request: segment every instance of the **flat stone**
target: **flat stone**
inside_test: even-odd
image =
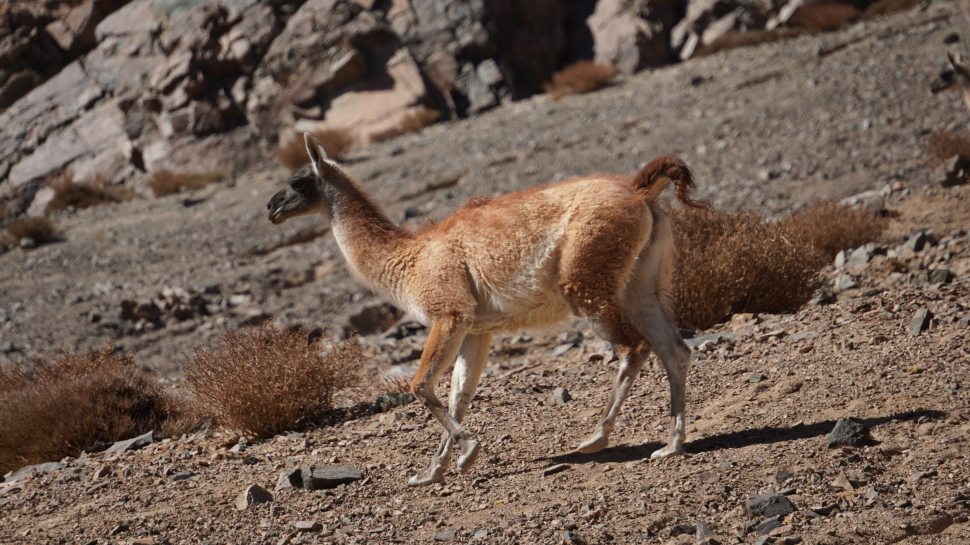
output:
[[[104,451],[108,453],[119,453],[131,450],[137,450],[153,443],[153,431],[149,431],[148,433],[142,435],[128,440],[115,442],[113,445]]]
[[[845,491],[851,491],[855,489],[844,473],[840,473],[839,476],[830,484],[834,488],[839,488]]]
[[[918,310],[914,315],[908,326],[908,331],[911,336],[918,336],[929,327],[930,321],[933,317],[933,314],[927,309],[923,308]]]
[[[696,525],[696,538],[698,541],[702,541],[711,537],[714,536],[714,533],[709,527],[705,521],[699,520]]]
[[[737,335],[722,332],[713,334],[696,337],[684,340],[685,344],[690,348],[696,348],[705,342],[710,341],[716,345],[723,341],[732,342],[737,341]]]
[[[271,493],[264,488],[258,485],[250,485],[237,497],[234,504],[237,510],[243,511],[252,506],[272,501],[273,497]]]
[[[322,526],[319,522],[306,520],[307,521],[295,521],[290,524],[296,531],[301,533],[310,532],[315,532],[320,530]]]
[[[58,462],[51,462],[27,466],[26,466],[12,473],[5,478],[5,482],[11,482],[22,479],[28,476],[32,473],[43,473],[60,470],[68,466],[66,464]]]
[[[831,432],[826,438],[829,448],[842,445],[847,446],[857,447],[865,445],[869,440],[869,430],[865,425],[858,421],[850,418],[840,418]]]
[[[550,404],[554,406],[562,405],[572,400],[572,396],[571,396],[566,388],[558,387],[553,389],[549,397]]]
[[[949,284],[956,276],[948,269],[935,269],[927,272],[927,283],[932,284]]]
[[[542,475],[544,477],[556,474],[565,471],[570,468],[570,464],[558,464],[553,466],[552,466],[543,470]]]
[[[335,466],[311,467],[301,467],[302,481],[303,488],[311,490],[326,489],[334,488],[342,484],[347,484],[364,478],[360,470],[350,465],[333,465]]]
[[[176,482],[188,479],[195,475],[193,471],[183,471],[175,474],[170,477],[169,482]]]
[[[563,545],[585,545],[586,541],[577,534],[571,531],[567,531],[562,534],[562,538],[560,542]]]
[[[99,23],[95,29],[95,38],[99,42],[110,36],[124,36],[150,29],[156,18],[156,12],[153,0],[135,0],[112,13]]]
[[[450,541],[454,539],[457,533],[457,529],[441,529],[434,532],[434,541]]]
[[[746,502],[746,509],[749,514],[767,517],[782,516],[796,511],[788,499],[788,498],[780,494],[756,494],[749,497]]]
[[[754,383],[762,382],[767,379],[767,376],[762,373],[755,372],[751,373],[746,377],[745,382]]]
[[[760,535],[769,535],[771,531],[784,525],[778,519],[778,517],[773,517],[763,522],[762,522],[755,526],[755,531]]]

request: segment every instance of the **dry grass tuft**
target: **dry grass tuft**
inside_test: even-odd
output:
[[[23,238],[28,237],[32,239],[39,244],[54,240],[56,236],[56,226],[54,222],[46,218],[33,217],[17,219],[7,226],[7,232],[15,244],[19,244]]]
[[[846,206],[836,202],[826,202],[796,213],[780,223],[792,231],[795,236],[819,249],[829,260],[834,259],[839,251],[853,249],[869,242],[878,240],[888,226],[889,220],[875,215],[862,208]]]
[[[801,6],[785,24],[790,27],[800,27],[819,32],[826,32],[838,29],[848,23],[858,19],[861,15],[860,11],[851,5],[843,4],[815,4]]]
[[[618,73],[618,68],[611,64],[600,64],[590,61],[579,61],[553,74],[552,81],[544,84],[544,88],[554,101],[571,94],[591,92],[611,84]]]
[[[372,143],[380,142],[406,134],[416,132],[436,122],[440,117],[440,112],[436,110],[424,107],[420,107],[406,115],[398,125],[389,129],[371,134],[369,138]]]
[[[783,313],[795,311],[810,299],[821,285],[820,271],[828,261],[821,251],[799,238],[790,226],[765,221],[764,217],[751,213],[731,214],[711,209],[697,209],[682,207],[668,211],[674,225],[676,246],[680,252],[680,262],[675,276],[677,304],[677,323],[682,327],[706,330],[734,313],[751,312]]]
[[[741,47],[745,47],[774,42],[808,33],[808,29],[796,28],[777,28],[772,30],[759,29],[742,32],[734,31],[729,32],[710,43],[697,49],[691,58],[702,58],[719,52]]]
[[[67,209],[82,209],[107,203],[125,202],[134,199],[134,192],[122,187],[108,186],[103,176],[98,176],[93,180],[81,182],[75,182],[73,173],[69,170],[64,170],[57,174],[50,176],[46,181],[46,185],[55,191],[55,195],[46,208],[46,213]]]
[[[183,190],[192,189],[204,186],[210,183],[222,180],[228,178],[228,173],[223,171],[213,171],[193,173],[179,172],[175,172],[165,169],[160,169],[154,172],[148,183],[155,196],[158,197]]]
[[[925,143],[925,150],[931,161],[930,166],[934,168],[955,155],[961,154],[970,157],[970,137],[967,133],[947,130],[936,130],[931,132]]]
[[[327,154],[331,159],[338,160],[349,149],[353,146],[354,140],[350,132],[345,129],[323,129],[311,133],[323,146]],[[292,137],[289,141],[282,143],[277,150],[277,156],[281,163],[291,172],[295,171],[310,161],[306,149],[304,136],[300,134]]]
[[[115,354],[110,344],[101,349],[82,356],[64,350],[55,360],[36,358],[31,365],[21,363],[6,372],[0,369],[0,474],[26,465],[58,460],[67,456],[77,456],[97,441],[111,442],[126,439],[171,425],[179,416],[178,403],[164,392],[152,376],[135,365],[130,355]]]
[[[195,395],[197,405],[202,416],[256,438],[270,437],[285,431],[303,429],[321,419],[333,406],[333,396],[339,390],[356,385],[359,371],[363,364],[363,354],[357,340],[335,341],[329,333],[308,343],[308,336],[305,330],[281,331],[269,325],[239,333],[227,331],[216,351],[197,347],[194,359],[183,366],[187,382]]]

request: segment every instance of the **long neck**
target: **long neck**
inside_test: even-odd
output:
[[[385,291],[394,291],[384,273],[387,264],[400,249],[408,237],[405,231],[393,224],[382,209],[359,184],[342,173],[333,176],[329,176],[324,191],[325,200],[329,203],[330,222],[339,246],[351,266],[359,276],[376,287]]]

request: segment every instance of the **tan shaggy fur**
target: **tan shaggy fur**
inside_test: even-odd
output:
[[[431,328],[412,388],[416,396],[446,430],[428,470],[408,482],[419,486],[443,480],[453,443],[460,445],[459,470],[468,471],[478,455],[479,443],[460,424],[477,387],[493,333],[559,323],[571,315],[587,318],[598,333],[613,344],[620,361],[619,375],[596,429],[577,449],[585,453],[605,448],[621,405],[651,350],[656,352],[666,368],[671,389],[672,421],[668,445],[652,455],[660,458],[683,453],[685,407],[684,392],[690,353],[674,325],[672,279],[675,255],[670,223],[656,202],[664,187],[673,182],[682,203],[699,206],[686,196],[694,184],[688,167],[676,157],[664,156],[654,159],[635,176],[594,176],[567,181],[491,199],[476,198],[445,221],[414,232],[395,226],[364,190],[327,157],[320,144],[307,133],[306,141],[312,164],[293,174],[288,188],[274,195],[268,204],[270,221],[277,224],[296,216],[319,213],[331,222],[333,233],[351,268],[361,279]],[[447,409],[434,394],[435,379],[453,363],[452,388]]]

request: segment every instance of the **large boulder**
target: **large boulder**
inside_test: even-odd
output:
[[[670,63],[670,53],[668,45],[670,30],[677,20],[677,0],[600,0],[597,4],[594,12],[587,21],[595,43],[595,60],[602,64],[615,64],[623,73],[630,74],[648,67],[655,67]]]

